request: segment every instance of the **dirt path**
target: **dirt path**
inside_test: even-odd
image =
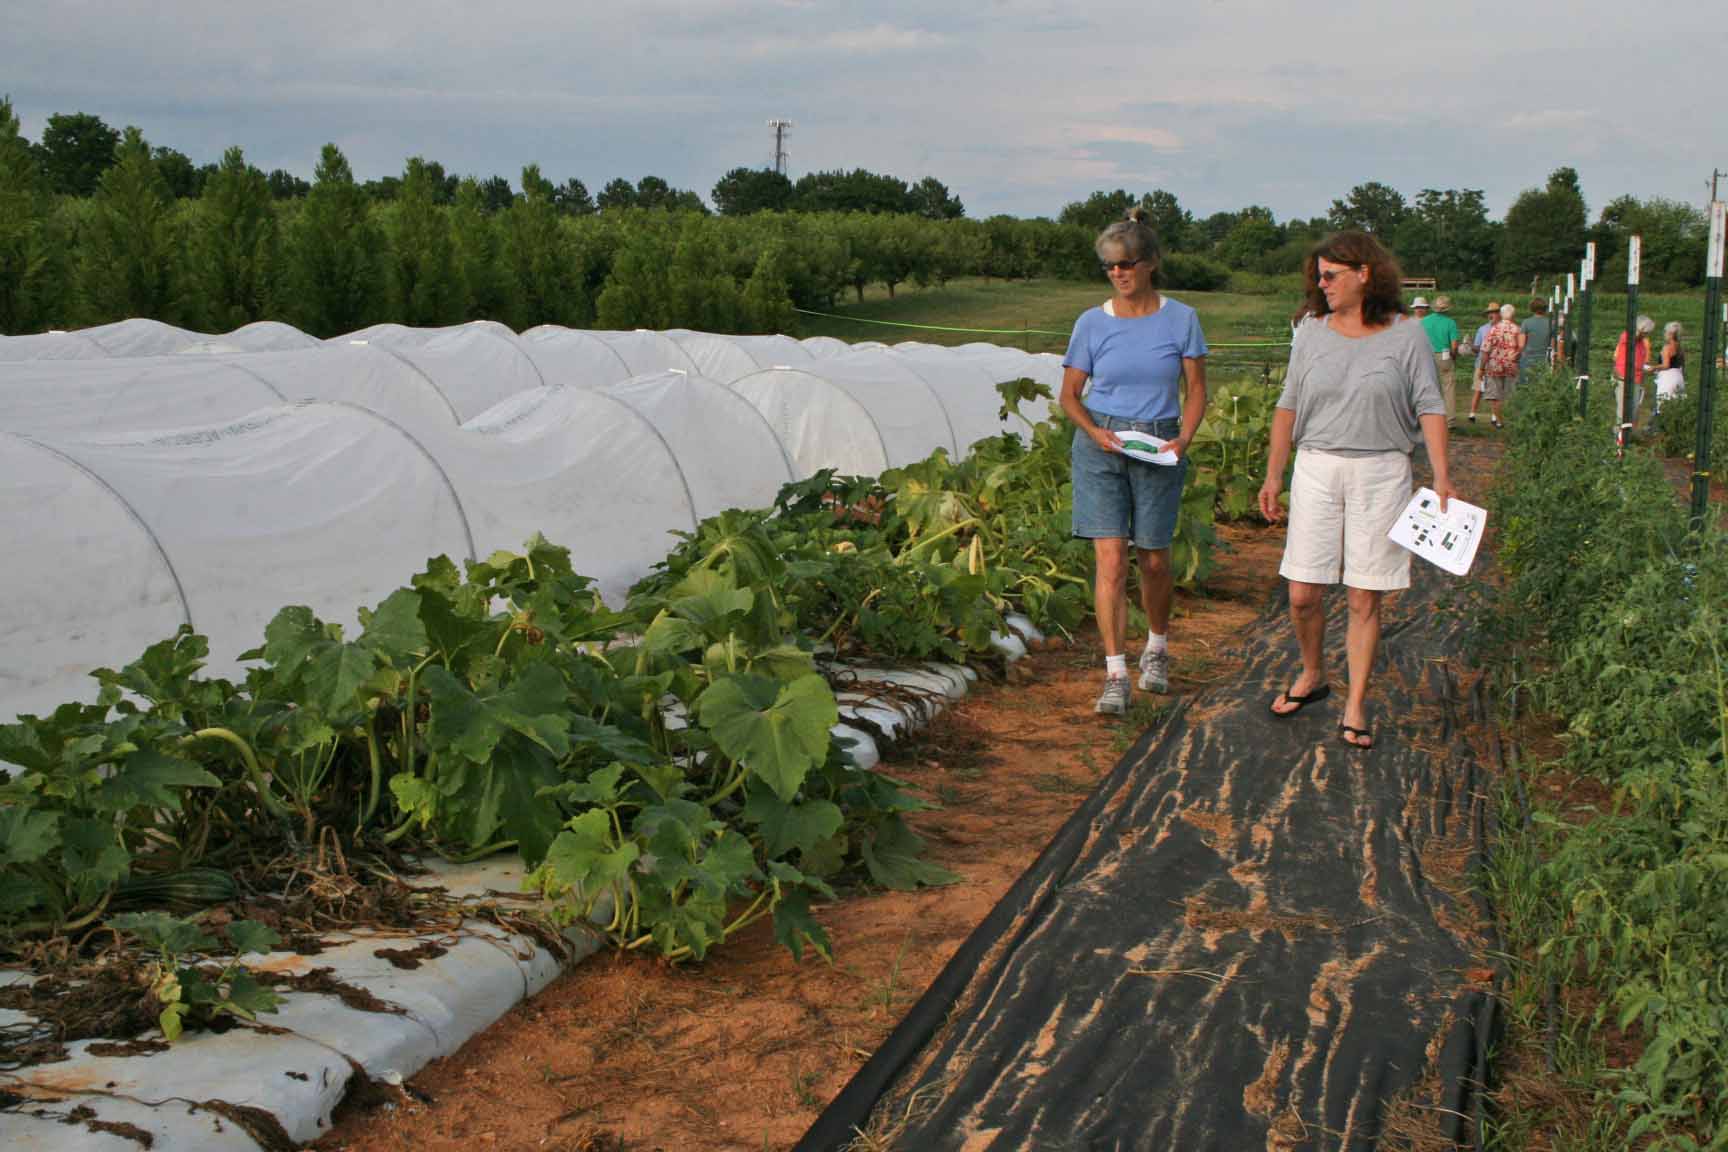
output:
[[[899,1020],[966,937],[1149,721],[1157,698],[1139,694],[1127,723],[1102,721],[1091,714],[1102,659],[1093,635],[1075,645],[1034,653],[1007,683],[978,686],[971,697],[889,758],[887,769],[944,806],[915,820],[933,859],[962,876],[956,886],[914,893],[858,893],[816,912],[834,942],[835,964],[807,958],[801,966],[774,942],[766,923],[702,965],[675,969],[642,957],[597,956],[506,1016],[457,1054],[427,1067],[392,1106],[346,1111],[318,1149],[438,1151],[475,1148],[709,1152],[789,1148]],[[1191,692],[1224,670],[1222,654],[1259,614],[1276,582],[1282,529],[1221,527],[1220,577],[1208,598],[1182,597],[1174,636],[1173,689]]]

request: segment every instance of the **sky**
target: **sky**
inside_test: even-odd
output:
[[[1436,5],[1356,0],[1309,6],[1251,0],[934,3],[808,0],[526,0],[490,5],[372,0],[157,0],[151,5],[94,0],[0,0],[0,85],[34,139],[54,112],[87,111],[207,163],[237,143],[256,166],[310,176],[322,143],[337,142],[361,179],[398,173],[412,154],[440,161],[451,172],[518,177],[529,162],[557,182],[574,175],[595,192],[611,178],[653,174],[704,196],[726,170],[772,163],[771,118],[790,119],[789,174],[852,166],[947,183],[972,214],[1051,215],[1095,189],[1170,190],[1196,215],[1260,204],[1282,219],[1320,215],[1355,184],[1376,179],[1412,197],[1423,188],[1481,188],[1495,216],[1561,164],[1578,168],[1592,216],[1615,195],[1660,196],[1702,204],[1712,167],[1728,168],[1728,7],[1719,0],[1657,0],[1637,6],[1534,0]]]

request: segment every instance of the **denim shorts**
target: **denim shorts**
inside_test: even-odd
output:
[[[1155,465],[1100,449],[1084,431],[1076,430],[1071,447],[1071,470],[1073,494],[1072,535],[1083,538],[1130,538],[1139,550],[1169,549],[1178,519],[1181,497],[1189,463],[1186,455],[1174,466]],[[1180,434],[1180,419],[1140,421],[1090,412],[1098,427],[1113,431],[1134,430],[1171,440]]]

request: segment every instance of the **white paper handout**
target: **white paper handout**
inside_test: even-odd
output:
[[[1441,513],[1439,497],[1431,488],[1419,488],[1408,505],[1399,515],[1388,534],[1391,540],[1451,574],[1462,576],[1468,573],[1480,544],[1486,521],[1486,510],[1453,497],[1448,501],[1445,513]]]
[[[1119,430],[1115,433],[1123,446],[1123,453],[1133,459],[1157,465],[1168,466],[1178,464],[1179,458],[1177,454],[1166,449],[1167,441],[1149,434],[1132,430]]]

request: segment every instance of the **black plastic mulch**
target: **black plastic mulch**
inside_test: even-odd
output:
[[[856,1147],[910,1150],[1368,1150],[1410,1125],[1470,1147],[1481,1139],[1473,1125],[1495,1009],[1486,971],[1473,968],[1471,924],[1493,923],[1468,890],[1469,871],[1480,859],[1488,815],[1480,764],[1489,744],[1481,687],[1464,658],[1468,625],[1449,607],[1446,577],[1418,563],[1415,588],[1389,601],[1372,713],[1378,747],[1354,752],[1337,739],[1343,692],[1343,594],[1334,594],[1328,636],[1334,655],[1334,697],[1290,720],[1271,719],[1266,703],[1295,676],[1295,647],[1281,602],[1245,637],[1243,670],[1200,694],[1128,752],[975,932],[904,1021],[808,1131],[798,1152]]]

